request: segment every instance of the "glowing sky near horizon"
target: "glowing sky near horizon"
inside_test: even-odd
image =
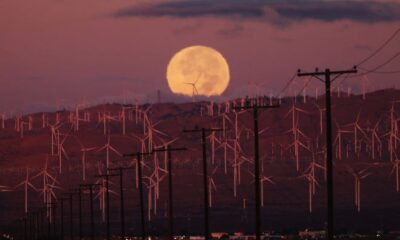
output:
[[[277,94],[297,69],[312,70],[317,66],[343,69],[351,67],[372,52],[400,26],[399,4],[392,2],[387,14],[371,15],[367,8],[360,12],[338,6],[338,13],[323,11],[317,16],[318,4],[312,6],[295,4],[287,0],[287,5],[293,4],[289,10],[283,6],[274,8],[267,4],[272,1],[252,1],[246,6],[232,5],[227,1],[220,1],[216,7],[206,0],[199,8],[190,1],[158,1],[150,5],[143,5],[146,1],[106,0],[66,1],[40,0],[36,1],[6,0],[0,2],[0,111],[30,111],[50,108],[62,104],[74,104],[84,101],[91,102],[127,98],[136,98],[142,101],[155,101],[157,89],[162,91],[164,99],[181,101],[170,94],[165,77],[165,70],[172,55],[184,47],[195,45],[205,45],[219,50],[229,63],[231,78],[230,85],[221,98],[225,99],[250,94],[258,84],[263,94]],[[362,66],[368,69],[378,66],[399,51],[400,41],[399,35],[378,55]],[[370,88],[392,87],[398,82],[399,74],[368,74]],[[388,71],[400,69],[398,58],[383,69]],[[359,88],[357,79],[351,79],[342,86]],[[378,7],[386,2],[375,1]],[[300,80],[293,88],[303,85]],[[228,8],[230,12],[221,11]]]

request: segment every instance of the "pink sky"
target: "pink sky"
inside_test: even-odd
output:
[[[280,16],[275,13],[273,21],[264,17],[222,16],[212,13],[199,16],[157,16],[150,14],[144,17],[139,15],[116,17],[116,13],[125,9],[137,9],[144,1],[133,1],[77,0],[65,1],[43,0],[32,1],[12,0],[0,1],[0,111],[34,111],[56,106],[56,102],[75,104],[83,99],[90,103],[102,101],[111,98],[122,98],[124,92],[129,95],[130,99],[137,98],[143,101],[154,101],[156,89],[160,89],[164,94],[169,92],[165,77],[166,66],[172,55],[182,48],[192,45],[205,45],[215,48],[225,56],[231,68],[231,83],[222,98],[231,98],[247,94],[248,82],[261,83],[263,94],[277,94],[297,69],[312,70],[317,66],[321,68],[348,69],[370,54],[386,40],[400,25],[398,17],[388,20],[340,18],[332,20],[313,18],[290,19],[284,22],[274,23],[276,19],[280,20]],[[363,65],[364,68],[372,68],[382,63],[400,50],[400,36],[397,36],[381,53]],[[400,74],[368,74],[372,87],[380,88],[395,86]],[[381,70],[400,70],[399,60],[397,59]],[[355,86],[358,80],[354,79],[344,83],[344,87]]]

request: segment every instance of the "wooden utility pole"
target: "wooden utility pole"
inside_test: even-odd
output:
[[[356,67],[352,68],[354,69],[339,71],[331,71],[329,68],[324,71],[318,71],[318,69],[314,72],[302,72],[299,68],[297,75],[298,77],[305,76],[312,76],[325,83],[325,94],[326,116],[326,138],[327,156],[326,160],[327,182],[327,221],[326,238],[329,240],[333,240],[334,234],[334,207],[333,184],[333,157],[332,134],[332,127],[331,104],[331,84],[335,79],[343,74],[357,73]],[[324,76],[325,80],[318,77],[320,76]],[[332,74],[336,77],[331,80]]]
[[[82,192],[81,188],[79,188],[77,189],[78,195],[78,220],[79,226],[78,224],[79,234],[79,240],[81,240],[83,236],[82,227]]]
[[[109,175],[110,176],[119,176],[120,188],[120,212],[121,230],[121,239],[125,239],[125,212],[124,203],[123,178],[123,171],[128,169],[132,169],[134,167],[128,167],[122,168],[124,167],[120,167],[116,168],[109,168],[106,170],[113,171],[118,171],[118,173]]]
[[[138,171],[139,191],[141,218],[141,228],[142,240],[146,239],[145,220],[144,206],[143,193],[142,173],[141,160],[142,156],[146,155],[150,155],[153,153],[149,152],[135,152],[137,153],[127,154],[122,155],[125,157],[132,157],[136,156],[137,164]]]
[[[261,209],[260,188],[260,169],[259,164],[260,166],[259,153],[259,141],[258,110],[261,109],[278,108],[280,105],[258,105],[259,99],[254,99],[253,103],[250,102],[250,99],[246,98],[246,104],[242,107],[235,107],[234,109],[253,109],[253,123],[254,145],[254,167],[255,189],[255,222],[256,240],[261,240]]]
[[[169,196],[168,194],[169,200],[169,209],[168,207],[169,213],[169,236],[170,240],[174,240],[173,221],[173,196],[172,171],[172,159],[171,152],[174,151],[185,151],[188,149],[185,147],[177,148],[173,148],[168,145],[166,149],[164,147],[156,149],[153,149],[153,152],[167,152],[168,168],[167,166],[168,176],[168,184]]]
[[[27,228],[27,220],[26,215],[22,220],[23,222],[23,224],[24,228],[23,226],[24,230],[24,240],[27,240],[28,239]]]
[[[70,230],[71,238],[73,239],[73,216],[72,205],[73,207],[72,200],[73,200],[72,195],[77,193],[78,197],[78,239],[81,240],[83,237],[83,231],[82,212],[82,190],[79,186],[78,188],[71,189],[70,196],[70,215],[72,216],[70,219],[70,225],[71,223]]]
[[[67,196],[66,199],[69,200],[69,231],[70,239],[72,240],[73,238],[73,194],[75,193],[69,192],[68,193],[64,193],[65,196]]]
[[[53,236],[56,240],[58,238],[57,233],[56,225],[57,227],[56,220],[56,204],[57,206],[56,202],[47,203],[50,205],[51,215],[50,213],[49,218],[54,219],[52,220],[53,228]]]
[[[95,239],[95,233],[94,220],[94,216],[93,199],[93,187],[94,187],[100,184],[80,184],[80,189],[84,188],[85,189],[89,189],[90,207],[90,214],[91,238],[93,240]]]
[[[109,177],[118,176],[120,175],[118,174],[105,174],[101,175],[95,175],[95,177],[105,178],[106,180],[106,217],[107,215],[106,222],[106,239],[108,240],[111,238],[110,231],[110,208],[109,204],[110,200],[109,195]],[[121,226],[121,234],[124,233],[124,230]]]
[[[64,240],[64,201],[69,199],[67,198],[60,198],[60,236],[61,234],[60,239],[63,240]]]
[[[196,133],[201,132],[202,149],[203,165],[203,182],[204,202],[203,200],[204,208],[204,234],[205,240],[208,240],[210,236],[209,231],[209,211],[208,203],[209,199],[208,178],[208,166],[207,162],[206,141],[206,133],[209,132],[214,132],[223,131],[223,129],[207,128],[201,128],[201,129],[197,126],[193,129],[189,130],[185,130],[182,132],[187,133]]]

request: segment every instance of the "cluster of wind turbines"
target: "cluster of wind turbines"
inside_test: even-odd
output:
[[[50,129],[50,149],[46,155],[44,168],[33,177],[30,177],[30,171],[27,167],[24,180],[12,187],[1,186],[1,191],[12,191],[23,186],[24,192],[24,211],[29,212],[28,189],[40,192],[47,207],[47,216],[51,219],[53,202],[57,200],[56,190],[63,189],[56,177],[63,173],[63,161],[69,159],[68,150],[65,146],[66,141],[71,139],[80,144],[82,181],[87,181],[86,173],[88,169],[87,158],[90,153],[103,153],[104,159],[94,164],[98,175],[109,174],[114,156],[122,157],[122,151],[111,142],[111,133],[126,136],[136,142],[138,152],[151,152],[155,149],[162,147],[166,148],[182,136],[171,137],[157,127],[160,123],[153,120],[150,113],[152,106],[142,106],[136,105],[121,105],[119,111],[97,111],[97,122],[92,117],[93,111],[81,109],[78,105],[72,112],[58,112],[52,115],[43,112],[39,120],[32,115],[14,118],[14,130],[19,133],[20,138],[30,137],[24,133],[34,130],[34,123],[40,122],[41,128]],[[395,101],[391,103],[388,113],[376,122],[368,125],[360,119],[360,112],[353,122],[342,125],[336,122],[334,147],[337,166],[343,165],[354,180],[354,200],[357,211],[361,211],[361,182],[372,174],[368,171],[374,167],[391,166],[395,177],[395,188],[398,193],[400,189],[399,166],[400,161],[397,157],[397,150],[400,139],[398,124],[399,118],[395,107],[398,103]],[[232,172],[233,197],[238,197],[237,187],[242,183],[243,165],[253,165],[254,161],[245,148],[252,134],[250,127],[243,123],[244,110],[237,110],[237,107],[244,107],[248,100],[242,99],[220,103],[209,102],[201,105],[199,114],[211,122],[213,126],[222,128],[220,132],[211,132],[207,137],[212,171],[207,177],[208,207],[213,207],[213,196],[219,188],[215,175],[220,168],[227,178],[228,172]],[[309,212],[313,212],[313,200],[319,181],[317,172],[321,171],[326,178],[326,167],[323,162],[327,149],[320,141],[323,134],[323,110],[316,101],[313,109],[303,109],[294,100],[285,115],[290,121],[290,126],[282,135],[290,142],[286,143],[270,140],[272,156],[288,157],[294,160],[293,168],[299,174],[297,178],[306,180],[308,187]],[[160,198],[160,183],[166,179],[169,172],[167,154],[164,155],[164,161],[160,161],[158,154],[153,154],[152,161],[142,162],[140,167],[146,169],[144,176],[139,177],[139,163],[134,160],[128,166],[135,169],[136,189],[143,183],[147,188],[147,220],[157,213],[157,204]],[[107,141],[101,146],[87,146],[79,138],[78,134],[86,124],[95,123],[97,127],[102,129]],[[302,115],[310,115],[320,119],[317,134],[313,136],[301,129]],[[100,202],[100,208],[104,221],[106,216],[105,209],[106,195],[104,179],[96,181],[98,187],[96,195]],[[267,175],[261,163],[261,203],[264,207],[265,184],[279,184],[275,177]],[[366,164],[362,170],[339,161],[354,157],[371,159],[374,161]],[[269,105],[272,100],[264,97],[258,97],[250,100],[256,105]],[[57,172],[51,171],[48,166],[49,157],[58,160]],[[141,131],[129,132],[127,125],[140,126]],[[41,188],[35,186],[31,180],[42,177]],[[269,129],[265,128],[257,132],[261,135],[267,134]],[[7,121],[2,120],[2,129],[7,129]],[[388,123],[390,128],[384,129]],[[248,174],[255,176],[250,170]],[[280,151],[277,155],[276,146]],[[307,101],[304,97],[303,104]]]

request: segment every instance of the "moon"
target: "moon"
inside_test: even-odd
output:
[[[170,90],[176,94],[181,94],[194,97],[199,95],[208,97],[221,95],[226,89],[229,84],[230,78],[229,66],[223,55],[213,48],[205,46],[196,45],[194,46],[187,47],[174,54],[169,63],[167,69],[166,76]]]

